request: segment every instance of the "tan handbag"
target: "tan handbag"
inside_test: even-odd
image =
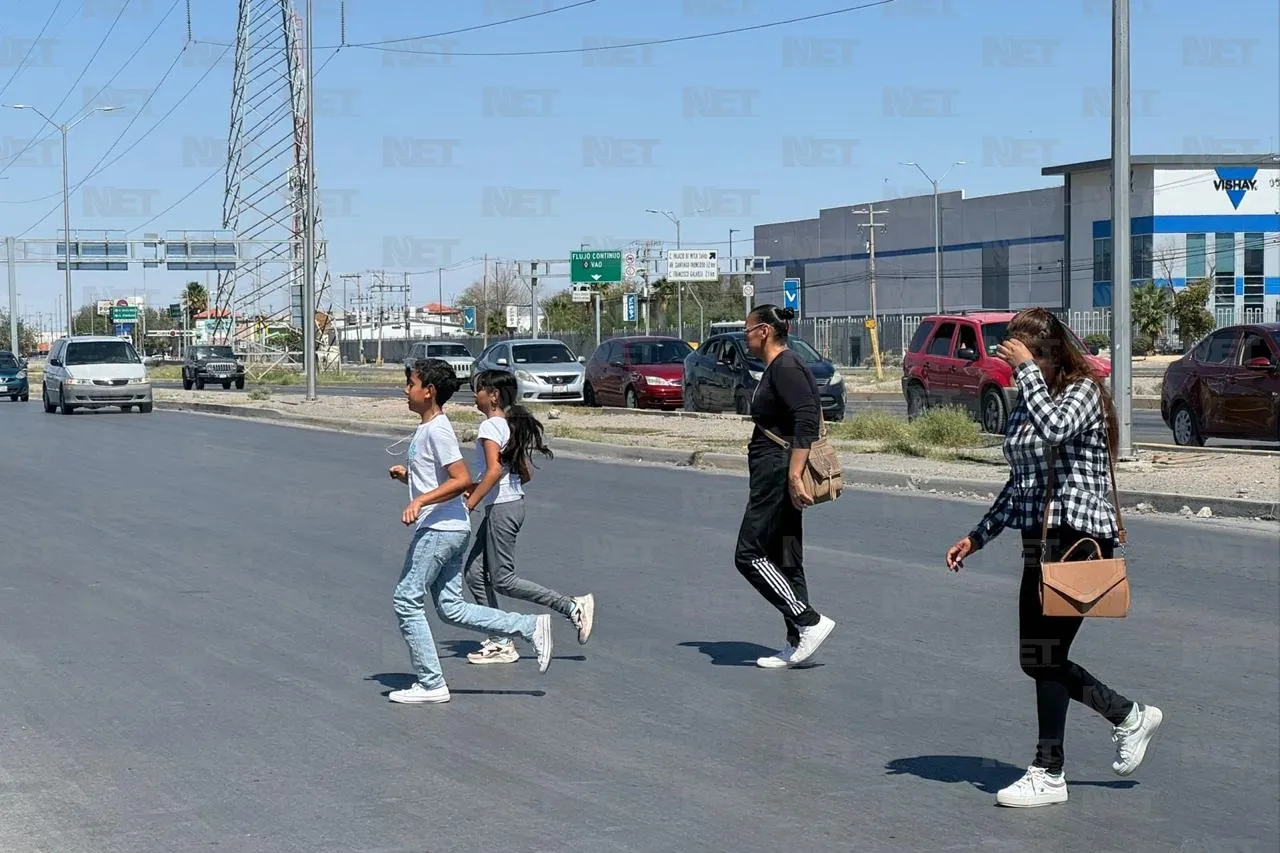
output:
[[[1100,544],[1090,537],[1075,542],[1057,561],[1048,561],[1048,537],[1049,507],[1054,494],[1055,454],[1052,446],[1048,455],[1049,469],[1049,486],[1047,490],[1041,541],[1041,572],[1040,595],[1043,615],[1050,617],[1077,617],[1124,618],[1130,609],[1130,591],[1124,547],[1127,541],[1117,489],[1114,462],[1108,453],[1113,505],[1117,516],[1118,538],[1121,548],[1121,557],[1103,558]],[[1070,559],[1077,549],[1091,548],[1092,554],[1081,559]]]
[[[807,461],[801,477],[805,489],[816,504],[834,501],[838,499],[843,490],[843,464],[838,455],[827,439],[828,429],[819,406],[820,424],[820,437],[811,444]],[[792,448],[790,443],[768,430],[761,427],[762,433],[789,452]]]

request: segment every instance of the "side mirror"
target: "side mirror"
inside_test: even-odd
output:
[[[616,359],[609,362],[609,366],[614,368],[618,368],[620,369],[625,367],[624,362]]]
[[[1088,349],[1091,355],[1096,356],[1100,355],[1101,349],[1098,345],[1092,345],[1088,347]]]
[[[495,363],[500,366],[508,366],[508,360],[504,358],[498,358]]]
[[[48,363],[53,366],[62,366],[62,361],[57,358],[51,358]]]
[[[578,356],[577,361],[577,362],[581,364],[585,364],[586,360],[584,356]]]
[[[978,361],[978,353],[970,347],[962,347],[956,352],[956,357],[962,360],[969,361]]]
[[[1260,357],[1251,359],[1244,365],[1251,370],[1270,370],[1277,367],[1277,362],[1267,358]]]

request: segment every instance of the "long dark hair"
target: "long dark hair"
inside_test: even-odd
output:
[[[519,472],[532,465],[533,452],[537,451],[548,458],[553,458],[554,454],[545,444],[543,439],[544,431],[542,425],[529,409],[516,403],[518,385],[514,375],[505,371],[488,370],[477,375],[475,381],[477,389],[483,388],[498,394],[498,405],[504,412],[510,433],[510,439],[500,453],[500,460],[510,471]]]
[[[748,326],[756,325],[750,321],[754,318],[757,323],[767,323],[778,340],[786,341],[789,335],[790,323],[796,316],[795,309],[781,308],[773,304],[766,303],[756,306],[748,316]]]
[[[1007,337],[1017,339],[1026,345],[1035,357],[1051,359],[1055,366],[1054,377],[1049,389],[1054,396],[1061,394],[1068,385],[1088,379],[1093,381],[1100,393],[1102,411],[1106,424],[1109,450],[1113,460],[1118,452],[1118,421],[1112,396],[1107,384],[1086,359],[1077,345],[1073,334],[1056,315],[1044,308],[1037,307],[1022,310],[1009,322],[1006,333]]]

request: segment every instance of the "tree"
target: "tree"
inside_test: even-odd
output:
[[[1212,279],[1206,278],[1188,284],[1183,290],[1174,295],[1172,312],[1178,336],[1184,351],[1213,330],[1216,324],[1214,316],[1206,309],[1213,284]]]
[[[36,331],[30,328],[20,319],[18,323],[18,336],[19,346],[15,350],[10,339],[10,321],[7,313],[0,310],[0,349],[7,350],[22,355],[36,352],[39,343]]]
[[[540,302],[540,309],[543,315],[544,329],[555,332],[584,332],[594,328],[594,303],[573,303],[571,292],[565,289]]]
[[[183,293],[183,301],[186,305],[188,326],[193,328],[195,316],[208,310],[208,293],[205,287],[198,282],[192,281],[185,286]]]
[[[485,325],[490,334],[502,334],[506,329],[506,305],[523,305],[529,301],[527,285],[519,279],[514,265],[496,264],[491,273],[484,279],[474,282],[458,295],[455,307],[474,306],[477,311],[477,323]]]
[[[1172,307],[1169,290],[1148,281],[1133,289],[1131,296],[1131,314],[1135,333],[1133,352],[1145,355],[1154,354],[1157,342],[1164,332]]]

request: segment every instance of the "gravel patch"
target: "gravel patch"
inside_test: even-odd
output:
[[[653,415],[606,412],[567,406],[558,408],[536,407],[550,440],[560,437],[618,445],[723,453],[744,453],[752,425],[738,417],[658,417]],[[1121,463],[1116,475],[1121,490],[1234,498],[1280,503],[1280,457],[1225,454],[1206,449],[1200,452],[1142,452],[1138,461]],[[265,400],[250,400],[248,391],[223,391],[187,392],[174,389],[154,389],[156,400],[190,401],[270,409],[297,416],[349,420],[403,427],[408,434],[417,422],[403,400],[392,398],[362,398],[320,394],[318,401],[305,401],[303,394],[274,394]],[[997,447],[964,451],[975,460],[955,461],[916,458],[876,452],[880,442],[836,442],[839,453],[849,467],[927,477],[950,477],[992,483],[993,496],[1007,478],[1007,469]],[[473,441],[480,415],[472,406],[450,404],[445,407],[463,442]]]

